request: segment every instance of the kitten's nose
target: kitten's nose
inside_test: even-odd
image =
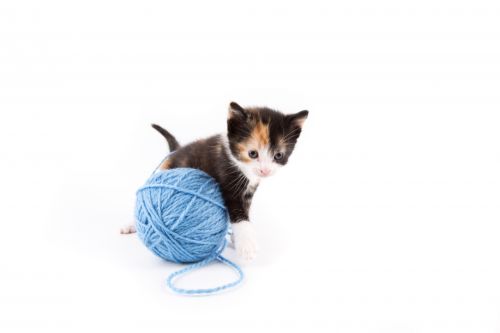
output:
[[[259,169],[259,172],[261,176],[268,176],[271,172],[272,171],[268,168],[263,168]]]

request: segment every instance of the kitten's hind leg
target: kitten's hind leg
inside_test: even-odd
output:
[[[136,232],[136,228],[135,225],[131,224],[133,225],[128,225],[124,227],[121,228],[120,231],[121,234],[131,234]]]

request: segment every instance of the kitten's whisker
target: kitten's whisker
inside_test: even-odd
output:
[[[246,189],[247,184],[247,180],[246,177],[242,177],[242,178],[238,183],[238,185],[235,191],[237,193],[235,194],[241,193],[241,192],[245,187]]]
[[[240,174],[240,176],[235,179],[237,180],[233,182],[235,183],[231,186],[231,190],[234,190],[236,194],[238,194],[248,181],[247,181],[246,177],[242,174]]]
[[[241,173],[241,171],[238,167],[237,169],[231,172],[226,172],[225,171],[224,176],[229,176],[237,173]]]
[[[239,185],[239,183],[242,178],[244,179],[246,177],[242,174],[239,174],[237,177],[232,180],[231,181],[231,182],[226,185],[229,186],[230,186],[230,190],[234,190],[232,189],[235,188],[238,183]]]
[[[239,169],[238,170],[234,170],[234,171],[228,173],[224,173],[225,176],[231,175],[237,173],[237,172],[241,172]]]
[[[302,129],[299,127],[298,127],[294,129],[288,133],[287,134],[282,140],[285,141],[287,141],[294,133]]]

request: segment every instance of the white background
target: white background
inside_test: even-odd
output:
[[[500,3],[496,1],[332,1],[304,3],[263,1],[6,1],[0,3],[0,260],[0,328],[1,332],[51,331],[181,332],[191,330],[202,332],[308,331],[318,332],[500,332],[500,226]],[[309,109],[311,113],[289,165],[259,188],[252,209],[252,218],[258,228],[261,250],[256,261],[242,264],[247,277],[244,285],[231,292],[209,297],[181,297],[168,292],[164,278],[179,266],[158,260],[133,236],[119,236],[119,228],[132,221],[135,192],[167,151],[165,141],[148,126],[152,121],[162,124],[184,142],[225,130],[226,108],[232,99],[243,105],[267,105],[289,113]],[[230,272],[216,264],[179,282],[184,286],[207,286],[233,277]],[[233,249],[226,250],[227,256],[234,259]]]

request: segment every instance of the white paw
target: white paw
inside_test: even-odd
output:
[[[135,225],[129,225],[127,226],[126,226],[120,229],[120,233],[123,234],[128,234],[135,233],[136,231]]]
[[[231,224],[232,232],[232,240],[238,255],[242,258],[246,260],[251,260],[255,259],[258,249],[255,230],[253,224],[248,221],[240,221],[242,222],[233,223]]]

